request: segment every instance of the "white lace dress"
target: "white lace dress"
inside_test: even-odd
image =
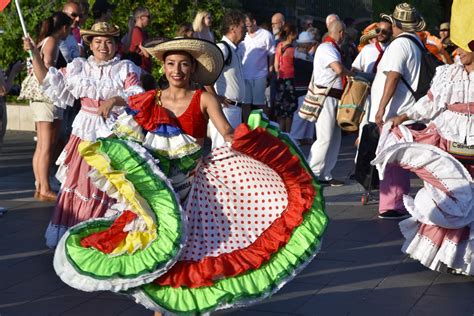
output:
[[[83,141],[93,142],[98,138],[107,137],[112,134],[111,127],[116,118],[123,109],[115,106],[106,120],[97,113],[102,102],[114,96],[119,96],[126,100],[129,96],[143,92],[140,83],[140,69],[129,61],[120,61],[118,57],[105,62],[97,62],[92,55],[89,59],[76,58],[63,69],[50,68],[43,84],[45,91],[57,106],[64,108],[68,105],[74,104],[74,99],[81,99],[81,109],[73,123],[71,136],[57,162],[59,168],[56,176],[62,183],[61,190],[53,214],[52,218],[45,235],[47,246],[54,247],[67,229],[72,226],[87,219],[103,216],[111,201],[107,195],[96,188],[91,182],[88,176],[90,168],[84,161],[78,151],[78,145]]]

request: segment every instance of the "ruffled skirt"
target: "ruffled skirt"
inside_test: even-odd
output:
[[[422,131],[414,131],[402,126],[395,128],[389,133],[390,126],[384,127],[376,158],[373,162],[381,175],[388,164],[394,163],[417,174],[424,182],[424,187],[418,191],[415,197],[404,196],[404,205],[412,217],[400,222],[400,228],[405,240],[402,251],[432,270],[442,272],[453,271],[461,274],[474,275],[474,269],[472,263],[474,259],[474,198],[474,185],[472,179],[472,165],[466,167],[451,155],[443,150],[447,148],[447,140],[440,135],[435,125],[432,124]]]
[[[139,145],[117,140],[105,139],[83,151],[86,161],[94,166],[101,176],[93,176],[95,183],[123,204],[125,211],[113,217],[93,220],[77,225],[68,231],[57,248],[55,256],[55,269],[63,281],[76,288],[87,291],[108,290],[130,294],[138,302],[151,310],[178,313],[200,313],[235,306],[244,306],[267,297],[279,289],[309,263],[319,250],[328,219],[324,211],[321,191],[302,155],[289,138],[255,114],[248,125],[241,125],[235,132],[232,147],[218,147],[198,163],[187,200],[181,209],[170,182],[156,167],[157,161]]]

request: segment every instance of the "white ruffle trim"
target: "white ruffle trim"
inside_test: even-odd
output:
[[[383,175],[386,165],[390,163],[396,163],[415,172],[419,169],[423,169],[438,181],[445,188],[447,192],[442,191],[429,183],[420,175],[424,181],[424,187],[418,191],[414,200],[408,196],[404,196],[404,203],[409,213],[420,222],[431,225],[437,225],[445,228],[454,229],[463,227],[470,224],[474,221],[474,203],[473,198],[474,186],[471,176],[461,163],[447,153],[432,145],[415,143],[398,143],[382,150],[372,162],[377,167],[379,174]]]
[[[452,142],[465,143],[470,146],[474,145],[474,114],[473,112],[471,119],[468,115],[448,110],[445,110],[433,120],[433,122],[442,137]]]
[[[459,103],[466,103],[474,101],[474,86],[470,83],[474,81],[474,72],[468,73],[461,64],[456,63],[451,65],[444,65],[437,68],[430,90],[432,97],[432,101],[428,95],[422,98],[412,107],[406,113],[409,117],[415,120],[427,122],[433,120],[441,135],[448,140],[463,143],[466,141],[468,145],[474,145],[474,124],[469,116],[464,114],[452,112],[446,110],[447,105]]]
[[[43,82],[43,88],[45,92],[57,106],[64,108],[68,106],[72,106],[75,99],[86,97],[95,100],[105,100],[115,96],[119,96],[126,100],[132,95],[140,93],[144,91],[140,86],[136,85],[124,89],[124,84],[127,77],[130,73],[135,73],[140,79],[140,70],[131,61],[120,61],[117,57],[105,63],[97,63],[93,57],[88,59],[77,58],[67,65],[66,71],[66,75],[54,67],[50,68]]]
[[[145,138],[143,142],[143,146],[148,149],[152,151],[157,151],[158,153],[166,155],[169,159],[179,159],[197,152],[202,148],[196,143],[196,139],[189,135],[183,133],[179,135],[169,137],[165,136],[161,136],[153,133],[148,133]]]
[[[97,279],[87,275],[79,273],[72,265],[69,261],[66,254],[66,241],[69,236],[70,232],[69,229],[62,237],[57,245],[53,261],[54,268],[57,274],[63,282],[76,289],[88,292],[109,290],[107,291],[119,292],[145,284],[150,283],[169,269],[175,262],[172,260],[161,268],[153,272],[132,278],[113,277],[106,279]],[[97,220],[98,219],[91,219],[74,226],[74,227],[86,225]],[[114,218],[107,218],[110,220],[114,220]]]
[[[144,139],[143,129],[134,119],[132,115],[128,114],[124,111],[117,119],[112,129],[115,135],[126,139],[141,143]]]
[[[439,248],[428,238],[418,233],[420,223],[413,218],[409,218],[399,223],[400,228],[403,235],[406,239],[402,247],[402,251],[408,254],[414,259],[419,261],[425,266],[432,270],[440,272],[447,272],[448,268],[454,270],[458,273],[470,275],[474,275],[474,266],[472,265],[473,257],[474,241],[472,237],[472,228],[469,240],[462,241],[460,244],[456,244],[449,240],[445,239]]]
[[[93,114],[88,113],[84,111],[79,111],[72,125],[72,134],[78,137],[82,140],[89,141],[95,141],[99,138],[104,138],[109,136],[113,134],[112,129],[116,119],[114,114],[110,115],[106,120],[101,116]]]

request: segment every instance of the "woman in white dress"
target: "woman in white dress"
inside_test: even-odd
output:
[[[40,57],[38,49],[34,46],[30,39],[24,39],[24,49],[33,51],[33,68],[36,76],[47,94],[57,106],[62,107],[73,104],[74,99],[81,99],[81,110],[74,120],[72,134],[58,161],[60,165],[57,176],[62,183],[61,190],[53,214],[51,221],[46,232],[46,242],[48,247],[55,247],[60,238],[68,228],[87,219],[103,216],[111,201],[108,195],[95,187],[88,177],[89,167],[80,156],[77,147],[82,140],[94,142],[98,137],[107,137],[113,134],[111,127],[114,119],[126,104],[129,96],[143,92],[139,82],[140,70],[130,61],[121,61],[116,55],[119,32],[118,27],[111,25],[106,22],[100,22],[93,25],[91,30],[81,30],[81,35],[85,43],[89,44],[93,55],[86,59],[82,58],[76,58],[64,68],[58,69],[51,67],[47,69]]]

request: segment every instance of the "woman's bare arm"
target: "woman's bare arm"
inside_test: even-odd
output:
[[[32,52],[33,60],[33,70],[36,77],[39,83],[42,84],[44,79],[45,78],[48,71],[40,55],[40,53],[38,49],[34,44],[31,38],[30,37],[26,38],[24,36],[23,41],[23,46],[25,51],[30,51]]]
[[[46,41],[43,47],[43,54],[42,59],[43,57],[43,62],[46,68],[53,67],[55,67],[55,54],[57,47],[56,47],[58,43],[57,43],[55,39],[51,37],[48,41]]]

